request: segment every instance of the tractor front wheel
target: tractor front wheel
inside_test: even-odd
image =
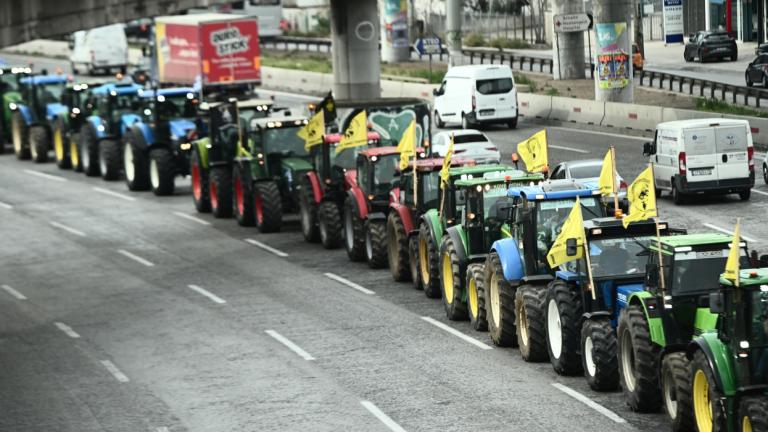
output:
[[[193,149],[190,162],[190,171],[191,177],[193,202],[197,211],[202,213],[202,212],[211,212],[211,206],[209,188],[209,177],[207,169],[202,164],[201,158],[196,146],[194,146]]]
[[[232,216],[232,170],[227,166],[216,166],[210,168],[209,181],[209,193],[211,209],[212,213],[215,218],[228,218]]]
[[[547,328],[545,312],[547,291],[543,287],[528,285],[523,285],[517,288],[515,299],[515,309],[518,344],[522,358],[527,362],[533,362],[546,361],[548,357],[546,329]]]
[[[80,157],[84,173],[88,176],[99,176],[99,150],[97,134],[92,124],[86,123],[82,128],[80,136],[80,146],[81,152]]]
[[[665,409],[672,423],[672,430],[676,432],[684,432],[694,430],[695,419],[692,400],[690,376],[690,363],[687,359],[684,352],[675,352],[665,356],[662,362],[661,377],[661,383]]]
[[[616,390],[619,386],[619,375],[617,357],[617,342],[615,332],[609,319],[592,318],[584,321],[581,330],[581,339],[582,367],[590,388],[596,391],[609,391]]]
[[[419,275],[420,268],[419,251],[419,239],[418,235],[413,235],[408,238],[408,258],[411,277],[412,284],[414,289],[418,290],[422,289],[421,279]]]
[[[272,181],[255,182],[253,190],[254,207],[257,227],[261,233],[275,232],[280,231],[282,223],[282,200],[277,183]]]
[[[739,405],[739,415],[738,419],[737,430],[744,432],[749,431],[760,431],[758,432],[768,431],[768,400],[764,397],[758,397],[750,396],[743,399]]]
[[[48,155],[50,147],[50,137],[47,129],[44,126],[38,125],[36,126],[30,127],[29,136],[31,156],[34,163],[44,163],[48,161]]]
[[[488,326],[486,318],[486,307],[484,277],[484,265],[480,263],[469,264],[467,270],[466,283],[468,314],[471,327],[478,331],[486,331]]]
[[[724,430],[726,426],[724,408],[720,402],[723,396],[715,380],[714,373],[711,368],[709,360],[702,350],[697,350],[694,353],[690,370],[691,371],[690,380],[691,384],[693,412],[696,425],[699,431],[719,431]]]
[[[487,289],[486,302],[486,309],[490,336],[495,345],[505,347],[510,346],[514,347],[518,345],[516,333],[515,302],[515,289],[505,280],[499,256],[495,251],[488,255],[484,270],[484,284]]]
[[[318,211],[318,224],[320,241],[324,248],[329,249],[334,249],[339,247],[342,242],[342,223],[340,211],[338,206],[335,202],[329,201],[325,201],[320,204]]]
[[[128,141],[125,143],[123,151],[123,164],[125,172],[125,178],[128,189],[132,191],[140,191],[147,190],[151,187],[149,179],[149,166],[147,154],[143,145],[138,143],[134,144],[134,140],[143,140],[143,138],[129,137]],[[80,151],[80,156],[84,155],[85,151],[81,142]],[[84,163],[83,170],[86,170]]]
[[[621,311],[617,330],[619,345],[618,355],[620,378],[621,385],[627,402],[633,411],[646,412],[657,411],[662,404],[659,377],[659,365],[660,347],[651,341],[649,326],[642,306],[632,305]]]
[[[365,237],[365,243],[366,259],[370,268],[375,269],[384,268],[387,264],[387,254],[386,222],[378,220],[373,221],[369,220],[367,226]]]
[[[409,262],[409,240],[405,228],[404,223],[398,212],[393,210],[391,211],[387,220],[388,259],[389,268],[395,281],[407,281],[411,276]]]
[[[53,124],[52,138],[55,160],[59,169],[70,169],[72,167],[68,146],[65,145],[66,131],[66,126],[61,118],[57,118]]]
[[[448,319],[454,321],[467,319],[467,307],[463,297],[463,292],[462,281],[460,275],[460,264],[457,252],[453,240],[449,237],[445,237],[441,247],[440,260],[440,265],[441,275],[440,280],[443,303]]]
[[[429,298],[440,298],[442,293],[439,278],[439,251],[435,240],[427,223],[423,221],[420,226],[418,241],[418,249],[419,277],[426,296]]]
[[[299,210],[302,234],[306,242],[314,243],[319,240],[318,209],[314,201],[314,196],[311,183],[305,179],[299,192]]]
[[[174,157],[168,148],[155,148],[150,151],[150,181],[153,193],[157,196],[167,196],[174,194],[174,181],[177,171],[174,161]]]
[[[546,334],[549,357],[555,371],[561,375],[576,375],[582,373],[582,363],[580,357],[580,344],[581,340],[580,333],[582,325],[582,313],[581,290],[576,287],[570,286],[563,281],[559,280],[551,283],[548,288],[546,314],[547,330]]]
[[[249,171],[245,169],[239,164],[235,164],[232,177],[234,197],[233,208],[234,214],[237,221],[240,226],[253,226],[255,223],[255,200],[250,199],[253,195],[253,184]]]
[[[344,206],[343,233],[345,248],[348,256],[351,261],[361,261],[365,259],[365,242],[364,221],[359,216],[357,207],[352,198],[347,197]]]
[[[20,112],[15,112],[12,117],[12,140],[15,156],[20,160],[25,160],[30,159],[29,136],[29,128],[23,116]]]
[[[119,178],[121,166],[120,149],[118,141],[111,139],[104,139],[99,144],[99,158],[100,170],[102,178],[109,181],[118,180]]]

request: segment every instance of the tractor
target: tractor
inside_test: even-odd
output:
[[[181,87],[138,91],[141,102],[139,114],[133,123],[126,126],[124,131],[123,162],[126,183],[129,190],[138,191],[151,189],[156,196],[173,195],[175,177],[188,175],[190,166],[189,159],[192,146],[191,142],[197,135],[196,126],[194,122],[198,100],[194,89]]]
[[[86,121],[87,117],[93,113],[94,105],[91,93],[100,84],[92,83],[76,83],[67,86],[63,98],[64,104],[69,110],[69,115],[58,115],[52,123],[52,142],[56,164],[61,169],[73,168],[77,171],[83,171],[79,152],[78,135]]]
[[[69,110],[62,102],[69,78],[64,75],[32,75],[19,79],[22,100],[17,103],[11,103],[9,106],[12,111],[12,139],[15,153],[18,159],[32,159],[37,163],[48,162],[48,153],[51,148],[51,124],[58,116],[69,115]]]
[[[250,221],[244,218],[245,203],[242,199],[233,205],[232,191],[231,178],[235,156],[244,154],[241,139],[245,129],[252,119],[268,117],[272,104],[271,100],[252,99],[239,101],[202,103],[199,107],[197,122],[197,130],[211,132],[192,143],[192,153],[190,159],[190,170],[193,202],[198,212],[213,212],[214,218],[232,217],[234,209],[237,213],[237,219],[240,224],[246,224]],[[216,175],[216,184],[222,186],[218,189],[214,188],[212,197],[209,185],[211,175]],[[234,121],[239,118],[239,124]]]
[[[768,269],[741,269],[739,286],[734,286],[733,281],[720,277],[720,292],[710,294],[710,311],[718,316],[717,332],[704,333],[696,337],[688,346],[686,355],[692,362],[690,381],[692,385],[692,406],[695,417],[695,423],[699,431],[768,431]]]
[[[2,65],[0,69],[0,154],[4,153],[5,149],[5,143],[11,141],[12,110],[10,108],[11,104],[19,105],[23,99],[20,92],[21,84],[21,79],[31,74],[31,68],[27,67],[13,67]]]

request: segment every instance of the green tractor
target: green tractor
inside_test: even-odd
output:
[[[709,310],[709,295],[717,292],[719,276],[726,262],[732,240],[732,236],[721,234],[690,234],[665,237],[651,243],[643,289],[618,297],[618,301],[623,308],[619,314],[617,331],[619,376],[625,398],[632,411],[651,412],[659,409],[663,404],[673,423],[675,431],[694,430],[690,383],[690,364],[686,359],[686,348],[695,336],[715,330],[718,317]],[[746,251],[746,244],[742,242],[744,267],[750,266]]]
[[[692,362],[690,379],[693,395],[692,400],[696,426],[700,432],[719,431],[735,432],[768,431],[768,269],[741,269],[739,287],[734,286],[733,281],[720,277],[720,292],[710,294],[710,310],[719,317],[716,332],[705,333],[695,338],[688,347],[687,356]]]
[[[11,104],[19,104],[22,100],[22,96],[20,92],[21,83],[21,79],[31,74],[32,70],[28,67],[12,67],[3,65],[0,69],[0,154],[4,153],[5,149],[5,143],[11,141],[12,137],[11,131],[12,119],[12,115]]]

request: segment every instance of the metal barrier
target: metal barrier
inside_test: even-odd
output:
[[[665,72],[642,70],[639,74],[639,85],[644,86],[653,87],[655,80],[659,89],[665,89],[669,91],[675,91],[679,93],[686,93],[689,95],[694,95],[694,90],[698,87],[698,96],[713,99],[718,99],[727,103],[730,95],[730,103],[735,104],[739,102],[738,97],[743,95],[743,104],[750,107],[750,100],[754,100],[754,107],[761,107],[761,99],[768,99],[768,89],[734,85],[704,79],[687,77]]]
[[[276,50],[298,50],[312,52],[317,52],[330,53],[332,44],[331,39],[321,38],[299,37],[284,36],[261,40],[260,43],[263,48],[270,48]],[[440,54],[435,56],[442,62],[444,57],[447,53],[447,49],[443,44]],[[411,45],[410,52],[415,54],[415,49]],[[419,60],[427,56],[418,56]],[[320,49],[323,47],[327,48],[324,50]]]

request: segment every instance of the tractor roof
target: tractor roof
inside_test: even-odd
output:
[[[761,290],[763,289],[762,286],[768,284],[768,268],[757,268],[755,269],[741,269],[739,273],[739,281],[740,287],[761,285]],[[728,286],[733,286],[733,281],[726,279],[721,274],[720,280],[720,284]]]
[[[154,90],[155,89],[147,90],[141,90],[138,95],[144,98],[151,98],[155,96],[167,96],[171,97],[176,96],[181,96],[189,94],[196,95],[196,90],[191,87],[178,87],[174,88],[166,88]]]
[[[274,102],[268,99],[263,99],[253,98],[255,99],[250,99],[239,101],[237,103],[238,107],[243,108],[259,108],[257,107],[267,108],[267,109],[273,106]]]
[[[540,174],[533,174],[525,171],[512,169],[502,171],[488,172],[482,177],[462,178],[454,182],[455,186],[462,187],[469,187],[479,185],[498,183],[509,183],[513,184],[530,183],[541,181],[544,177]]]
[[[67,87],[75,91],[93,90],[103,85],[102,83],[96,82],[78,82],[74,83],[70,83]]]
[[[25,77],[20,80],[20,84],[30,85],[28,84],[41,85],[60,84],[65,83],[69,81],[69,77],[65,75],[34,75],[36,76]]]
[[[269,118],[271,117],[252,119],[250,123],[251,129],[269,129],[282,128],[297,127],[306,125],[309,121],[304,117],[295,116],[293,117]]]
[[[583,225],[585,230],[590,237],[602,236],[600,237],[613,236],[625,237],[655,235],[656,233],[656,223],[657,219],[649,219],[642,221],[633,222],[625,229],[620,218],[613,217],[602,217],[584,221]],[[668,223],[664,221],[658,221],[659,229],[663,235],[667,235],[668,231]]]
[[[20,73],[31,74],[33,70],[29,67],[21,66],[3,66],[1,67],[0,68],[0,75],[7,73],[16,74]]]
[[[600,194],[599,189],[594,188],[590,185],[583,184],[570,180],[552,180],[550,181],[542,182],[537,185],[531,186],[513,187],[509,189],[507,195],[511,197],[521,197],[530,201],[576,198],[577,197],[587,197]]]
[[[501,164],[490,164],[486,165],[464,166],[455,168],[451,168],[449,172],[452,177],[456,177],[465,176],[465,175],[469,178],[476,176],[474,175],[483,174],[489,172],[513,170],[516,169],[512,166]]]
[[[733,239],[731,235],[716,233],[702,233],[698,234],[689,234],[666,237],[662,237],[661,242],[661,252],[668,255],[672,255],[676,252],[690,252],[692,248],[717,246],[718,247],[727,247],[731,243]],[[654,241],[651,245],[651,249],[658,250],[658,244]],[[744,246],[747,245],[743,240],[739,245]]]
[[[144,87],[131,83],[106,83],[94,89],[92,93],[98,95],[104,95],[108,94],[119,95],[125,95],[138,94]]]
[[[399,154],[396,146],[383,146],[385,147],[368,148],[360,152],[359,154],[369,158],[375,156],[379,157],[392,155]]]
[[[325,143],[330,144],[338,144],[340,141],[343,134],[337,133],[333,133],[335,134],[330,134],[324,135],[324,139]],[[368,141],[376,141],[380,139],[379,133],[369,131],[367,134]]]

